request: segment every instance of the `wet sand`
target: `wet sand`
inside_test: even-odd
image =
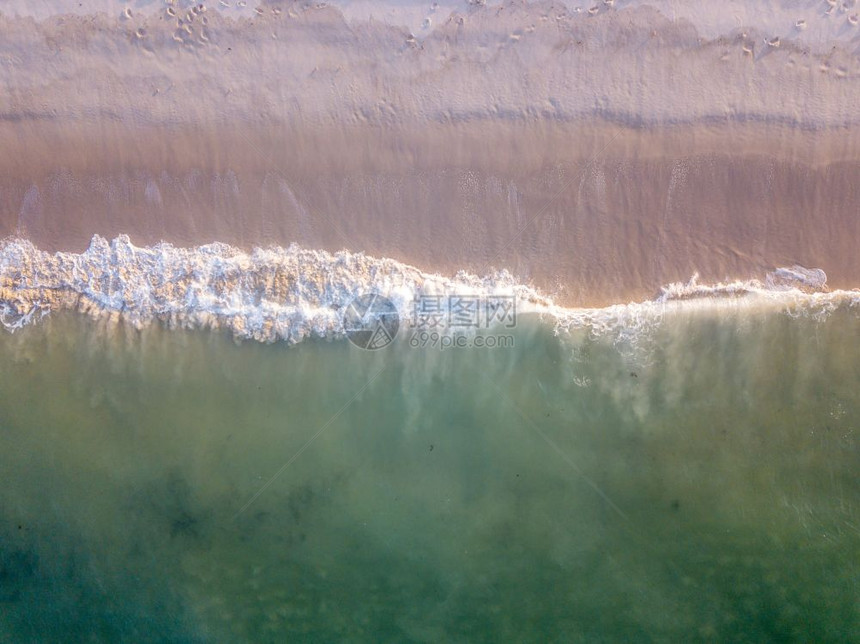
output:
[[[652,297],[662,284],[689,279],[696,271],[704,281],[761,276],[773,267],[796,264],[825,269],[830,287],[851,288],[860,283],[860,261],[855,242],[860,232],[860,156],[855,156],[850,132],[776,132],[769,137],[754,126],[709,129],[685,127],[649,132],[603,123],[588,131],[580,124],[507,125],[474,123],[421,131],[362,128],[292,133],[287,128],[223,130],[216,134],[188,129],[149,131],[114,129],[107,140],[94,134],[44,125],[18,145],[7,144],[0,180],[3,235],[24,235],[45,249],[81,251],[95,232],[109,238],[127,232],[139,246],[164,240],[191,246],[218,240],[244,247],[298,243],[309,248],[361,250],[443,273],[506,268],[569,305],[596,305]]]
[[[2,18],[5,94],[0,106],[0,234],[23,236],[48,249],[81,251],[94,233],[109,237],[126,232],[137,245],[166,240],[182,246],[222,241],[243,247],[297,243],[310,248],[362,251],[444,273],[506,268],[568,305],[596,305],[654,296],[661,285],[698,275],[705,281],[757,277],[778,266],[797,264],[825,269],[830,287],[860,286],[860,260],[854,246],[860,230],[860,140],[851,107],[860,93],[857,57],[844,48],[822,57],[799,44],[763,45],[758,33],[738,32],[704,42],[692,26],[643,7],[584,19],[552,4],[478,9],[450,16],[420,42],[399,27],[373,22],[347,24],[337,11],[270,2],[255,19],[228,19],[211,10],[204,14],[52,17],[42,21]]]

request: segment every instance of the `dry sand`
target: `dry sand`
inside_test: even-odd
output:
[[[390,23],[344,18],[336,8],[269,2],[249,17],[176,9],[171,17],[161,5],[146,13],[0,18],[0,234],[26,236],[42,247],[81,251],[93,234],[129,233],[135,243],[197,244],[217,240],[244,246],[297,243],[313,248],[362,250],[436,271],[509,269],[569,305],[596,304],[651,297],[661,285],[700,273],[703,280],[755,277],[776,266],[796,264],[825,269],[834,288],[860,286],[860,259],[855,249],[860,229],[860,151],[856,107],[860,102],[860,65],[848,35],[827,48],[782,38],[777,48],[764,43],[775,35],[751,25],[705,39],[692,22],[671,19],[651,7],[604,7],[595,17],[550,3],[473,7],[445,17],[419,38]]]

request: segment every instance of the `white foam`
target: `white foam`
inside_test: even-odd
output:
[[[248,253],[219,242],[193,248],[178,248],[164,242],[151,247],[135,247],[124,234],[110,242],[96,235],[84,253],[44,252],[25,239],[10,239],[0,244],[0,323],[12,332],[54,311],[67,309],[123,321],[137,328],[159,321],[170,327],[228,329],[237,337],[267,342],[279,341],[296,342],[308,337],[336,337],[344,334],[342,312],[357,295],[373,292],[391,299],[403,320],[411,320],[415,299],[422,295],[440,295],[443,307],[449,295],[514,296],[518,313],[539,313],[554,319],[558,329],[587,328],[596,333],[611,331],[620,337],[635,336],[659,323],[666,312],[724,305],[780,307],[790,314],[826,314],[841,303],[860,304],[860,291],[821,292],[827,279],[822,270],[797,267],[777,269],[762,282],[757,280],[700,286],[696,279],[666,286],[655,300],[593,309],[562,308],[528,285],[520,284],[506,270],[482,278],[461,271],[452,278],[426,273],[400,262],[344,251],[333,254],[299,247],[255,249]]]

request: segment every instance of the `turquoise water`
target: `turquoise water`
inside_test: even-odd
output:
[[[549,323],[520,318],[512,349],[413,349],[405,340],[371,353],[341,341],[306,341],[296,346],[235,343],[223,334],[112,327],[73,315],[56,315],[0,340],[0,619],[0,639],[7,641],[321,642],[847,641],[860,634],[860,429],[860,317],[842,309],[822,321],[727,307],[667,315],[646,335],[555,333]]]

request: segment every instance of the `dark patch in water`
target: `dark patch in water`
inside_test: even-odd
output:
[[[161,535],[174,539],[193,540],[203,546],[210,540],[213,527],[211,510],[200,507],[187,480],[181,473],[174,471],[168,474],[163,482],[146,486],[132,495],[130,504],[132,512],[142,517],[147,527],[157,533],[151,536],[157,538]]]
[[[28,585],[32,583],[38,569],[39,559],[34,551],[17,549],[13,550],[0,549],[0,601],[9,602],[15,602],[20,601],[23,589]]]
[[[291,492],[288,498],[287,506],[290,516],[297,525],[304,515],[309,509],[316,495],[310,485],[303,485]]]

